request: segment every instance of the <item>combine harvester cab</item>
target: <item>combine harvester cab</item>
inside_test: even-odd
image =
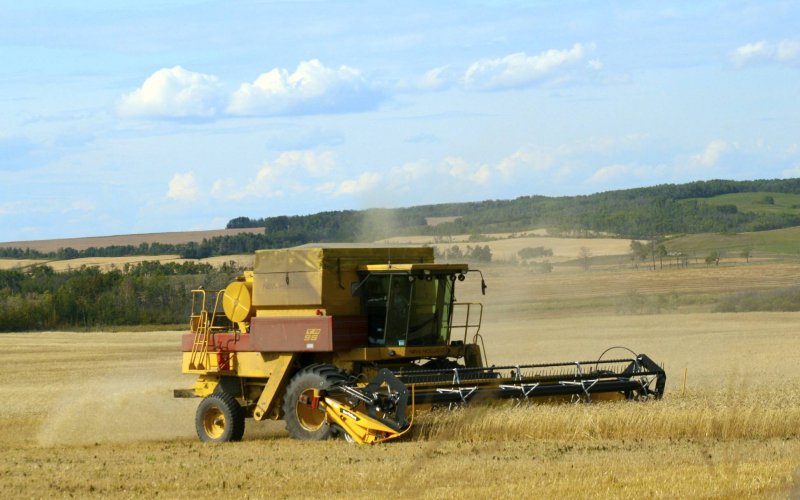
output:
[[[455,301],[455,286],[473,273],[466,264],[435,264],[432,248],[329,245],[256,251],[254,271],[248,271],[221,291],[194,289],[189,333],[182,337],[182,372],[198,376],[193,388],[175,391],[175,397],[202,397],[194,422],[201,441],[219,442],[240,440],[246,419],[284,419],[291,438],[319,441],[338,434],[360,443],[375,443],[398,437],[410,429],[416,409],[438,405],[456,405],[501,398],[552,400],[635,399],[661,398],[666,380],[664,370],[643,353],[624,358],[571,362],[488,366],[481,345],[482,304]],[[487,288],[481,276],[482,293]]]

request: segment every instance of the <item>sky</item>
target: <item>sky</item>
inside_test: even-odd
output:
[[[457,1],[351,2],[34,0],[27,2],[0,0],[0,241],[9,241],[222,228],[231,218],[305,214],[322,211],[515,198],[528,195],[560,196],[715,178],[742,179],[800,177],[800,3],[792,1],[671,2]]]

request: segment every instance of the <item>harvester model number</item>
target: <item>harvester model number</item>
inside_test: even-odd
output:
[[[315,342],[318,338],[321,332],[321,329],[317,328],[308,328],[305,332],[304,341],[307,342]]]

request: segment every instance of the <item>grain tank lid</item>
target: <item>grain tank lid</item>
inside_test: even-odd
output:
[[[255,256],[254,271],[259,274],[262,273],[310,272],[322,270],[322,248],[313,248],[295,249],[261,250],[256,251]]]
[[[386,264],[393,263],[404,264],[433,262],[433,249],[429,247],[417,247],[358,244],[324,244],[324,246],[316,245],[305,245],[288,249],[256,251],[254,269],[256,273],[295,272],[311,272],[325,270],[331,270],[344,271],[354,269],[359,265],[370,264]]]

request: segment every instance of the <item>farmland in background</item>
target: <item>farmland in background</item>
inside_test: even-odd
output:
[[[56,251],[63,248],[72,248],[76,250],[84,250],[91,247],[99,248],[113,246],[138,246],[143,243],[180,244],[197,242],[219,236],[230,236],[243,233],[256,234],[263,234],[263,228],[242,228],[211,230],[133,234],[128,234],[109,236],[73,238],[8,242],[0,243],[0,248],[29,248],[44,253]]]
[[[738,257],[741,251],[749,249],[755,254],[776,254],[800,258],[800,226],[780,229],[755,232],[733,233],[702,233],[682,236],[668,239],[665,245],[671,250],[684,252],[693,255],[702,256],[716,250],[722,252],[728,257]]]
[[[796,193],[786,193],[762,192],[756,191],[756,192],[724,194],[707,198],[691,198],[686,201],[693,202],[703,202],[715,206],[736,206],[738,212],[771,213],[775,213],[796,215],[800,215],[800,194]]]

